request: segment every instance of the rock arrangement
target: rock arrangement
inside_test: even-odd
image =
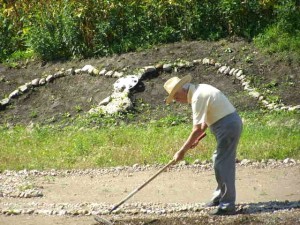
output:
[[[112,174],[123,172],[127,172],[129,175],[135,172],[146,171],[155,168],[156,170],[161,168],[165,165],[140,165],[136,164],[132,166],[122,166],[98,169],[91,169],[79,170],[75,169],[71,170],[57,170],[53,169],[48,171],[30,170],[24,170],[16,171],[6,170],[0,173],[0,180],[1,184],[0,189],[0,197],[17,198],[29,198],[44,197],[43,188],[36,186],[31,177],[43,177],[46,179],[50,177],[63,176],[71,176],[76,175],[82,176],[87,175],[92,176]],[[268,159],[266,160],[257,161],[246,159],[240,160],[236,159],[236,166],[255,168],[278,168],[296,166],[300,166],[300,160],[290,159],[292,158],[287,158],[283,160]],[[185,161],[183,161],[171,167],[171,170],[178,171],[186,169],[194,169],[195,173],[199,173],[199,172],[213,169],[212,162],[206,160],[201,162],[201,161],[197,159],[191,164]]]
[[[96,203],[80,203],[76,204],[64,203],[55,203],[51,204],[30,202],[26,204],[14,203],[6,203],[0,204],[0,214],[9,215],[19,215],[24,214],[43,215],[74,216],[105,215],[109,215],[109,210],[114,206],[103,203],[102,204]],[[181,213],[193,213],[197,212],[197,216],[206,215],[212,209],[204,208],[204,203],[188,204],[170,203],[166,204],[156,203],[125,203],[122,207],[113,212],[114,215],[136,215],[140,214],[145,215],[161,215]],[[273,202],[255,203],[242,203],[237,205],[236,208],[237,212],[246,214],[262,212],[287,211],[295,210],[300,207],[300,201],[296,201],[288,202],[290,201],[283,202],[271,201]]]
[[[62,69],[54,74],[40,78],[36,78],[29,82],[25,83],[9,94],[7,98],[0,100],[0,110],[4,110],[12,101],[31,89],[40,87],[54,81],[56,79],[68,76],[72,76],[81,73],[85,73],[94,76],[100,76],[118,78],[115,84],[111,95],[99,103],[97,107],[91,109],[88,113],[94,113],[113,114],[119,112],[125,111],[132,107],[132,103],[129,97],[130,90],[141,80],[157,75],[159,71],[168,72],[177,71],[182,68],[189,68],[201,64],[208,66],[212,66],[216,68],[217,72],[227,76],[233,76],[242,85],[244,90],[247,91],[250,96],[258,100],[262,106],[269,110],[273,110],[280,111],[278,110],[293,111],[300,110],[300,105],[292,106],[291,105],[287,106],[283,104],[277,104],[267,101],[265,96],[264,96],[251,86],[251,83],[247,76],[241,68],[232,68],[215,61],[214,59],[206,58],[202,59],[196,59],[191,62],[183,60],[177,60],[172,63],[158,64],[154,66],[147,66],[139,69],[134,72],[134,75],[125,75],[126,68],[120,71],[108,70],[104,67],[101,71],[91,65],[86,65],[80,69]]]

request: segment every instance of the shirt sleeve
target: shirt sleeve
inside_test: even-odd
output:
[[[204,122],[206,123],[207,118],[207,114],[208,110],[209,102],[210,97],[207,95],[205,96],[200,96],[192,102],[193,121],[193,125],[197,125],[202,123]]]

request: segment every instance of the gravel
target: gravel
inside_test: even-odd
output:
[[[136,164],[130,167],[128,166],[97,169],[89,169],[81,170],[77,169],[71,170],[51,170],[47,171],[31,170],[24,170],[18,171],[6,170],[0,173],[0,214],[7,215],[33,214],[36,215],[56,215],[61,216],[70,215],[74,216],[81,215],[107,215],[109,211],[113,206],[109,204],[101,203],[80,203],[76,204],[62,203],[49,204],[43,203],[38,203],[33,201],[29,203],[20,203],[1,202],[1,198],[38,198],[43,196],[43,188],[35,185],[33,177],[50,176],[96,175],[111,174],[117,174],[123,171],[130,173],[160,168],[165,165],[140,165]],[[208,209],[204,207],[204,203],[190,204],[181,204],[175,203],[171,204],[151,203],[126,203],[121,207],[112,213],[116,215],[161,215],[181,213],[184,212],[189,213],[193,213],[197,212],[198,215],[207,215]],[[272,201],[274,202],[254,203],[241,203],[237,205],[237,211],[241,213],[274,212],[274,211],[293,210],[300,208],[300,201],[288,201],[282,202]],[[264,168],[274,168],[299,166],[299,160],[290,159],[278,160],[271,159],[259,161],[244,159],[241,161],[237,160],[236,167]],[[198,159],[194,163],[190,165],[185,161],[171,167],[170,170],[178,171],[189,168],[194,170],[195,173],[207,170],[212,170],[212,163],[207,161],[202,162]]]

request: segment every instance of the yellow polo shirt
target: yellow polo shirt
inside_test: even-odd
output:
[[[197,85],[191,84],[189,89],[188,96],[188,102],[191,104],[193,113],[193,125],[197,125],[205,122],[209,126],[213,124],[222,118],[236,111],[235,107],[233,106],[227,98],[221,91],[214,87],[210,85],[206,84],[201,84]]]

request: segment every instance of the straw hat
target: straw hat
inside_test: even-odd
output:
[[[182,78],[181,79],[177,77],[173,77],[166,81],[164,85],[165,90],[167,91],[169,95],[166,100],[166,103],[169,104],[173,99],[176,92],[181,89],[184,84],[189,83],[192,79],[191,75],[188,75]]]

